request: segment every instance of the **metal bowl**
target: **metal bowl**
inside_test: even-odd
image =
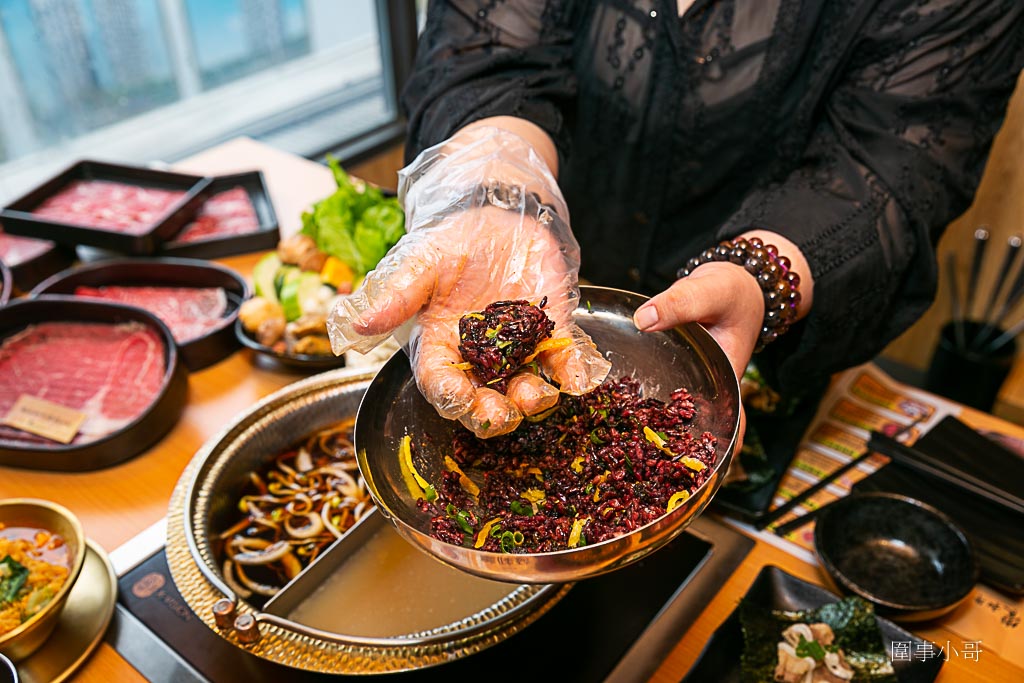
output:
[[[0,636],[0,653],[14,661],[25,659],[42,646],[57,625],[62,611],[72,588],[81,572],[85,560],[86,540],[80,523],[75,515],[63,506],[45,500],[16,498],[0,501],[0,524],[4,527],[26,527],[42,529],[60,535],[68,547],[70,560],[69,573],[57,593],[39,613],[12,630]]]
[[[567,583],[599,575],[633,563],[674,539],[704,510],[722,483],[736,446],[740,401],[738,380],[722,348],[699,324],[689,324],[659,333],[639,333],[632,321],[633,312],[647,299],[641,295],[611,288],[583,287],[575,319],[612,363],[611,377],[633,376],[640,380],[645,396],[667,401],[673,390],[684,386],[693,394],[697,413],[691,426],[694,433],[709,432],[717,438],[718,446],[713,471],[703,485],[683,504],[656,520],[628,534],[599,543],[555,552],[520,554],[487,552],[446,543],[430,537],[430,516],[419,510],[404,481],[397,456],[399,441],[408,433],[426,465],[423,475],[431,481],[439,481],[446,444],[450,444],[454,430],[462,428],[458,423],[443,419],[421,395],[412,376],[407,356],[397,353],[383,366],[367,389],[357,415],[355,438],[358,465],[377,506],[407,540],[444,563],[485,578],[522,583]]]

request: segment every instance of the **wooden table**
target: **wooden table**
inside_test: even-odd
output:
[[[248,351],[241,351],[218,363],[190,376],[187,408],[177,425],[155,447],[128,462],[99,472],[62,474],[0,468],[0,497],[30,496],[51,499],[66,505],[80,518],[87,534],[110,552],[164,517],[172,491],[185,465],[204,442],[265,395],[303,377],[288,371],[256,366]],[[243,138],[221,145],[177,165],[178,169],[216,174],[260,168],[264,171],[284,234],[298,229],[302,209],[333,190],[331,175],[324,167]],[[761,540],[675,647],[651,679],[652,683],[674,683],[684,676],[715,629],[728,616],[763,566],[775,565],[803,579],[822,583],[815,567]],[[977,679],[1013,682],[1024,680],[1024,671],[986,651],[980,663],[950,658],[938,680],[942,683]],[[128,683],[145,680],[115,651],[104,642],[73,679],[83,683]],[[249,254],[218,261],[248,276],[260,254]],[[918,634],[940,644],[958,638],[940,626],[918,630]],[[977,424],[993,418],[971,412],[963,418]],[[1003,423],[1001,427],[1024,436],[1024,429]]]

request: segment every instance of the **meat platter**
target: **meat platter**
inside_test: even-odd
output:
[[[59,245],[49,240],[43,240],[9,234],[0,230],[0,258],[10,269],[13,279],[13,287],[20,292],[27,292],[45,278],[70,266],[75,258],[73,250]]]
[[[85,471],[103,468],[136,456],[157,442],[179,419],[187,398],[187,375],[169,328],[151,313],[135,307],[100,301],[88,301],[73,297],[52,296],[47,298],[18,300],[0,309],[0,465],[32,469],[66,471]],[[27,395],[82,415],[83,421],[67,444],[10,426],[12,407]]]
[[[196,215],[174,236],[159,248],[160,255],[209,259],[275,248],[280,237],[277,217],[262,172],[254,171],[214,177],[204,194],[207,198],[196,208]]]
[[[84,245],[137,255],[153,254],[162,242],[174,235],[187,223],[205,197],[204,191],[211,182],[210,178],[139,167],[83,159],[17,199],[0,212],[5,229],[9,234],[49,240],[68,247]]]
[[[74,267],[52,276],[37,286],[29,295],[34,298],[55,295],[66,295],[116,301],[145,308],[168,324],[176,341],[184,365],[191,371],[199,370],[221,360],[239,348],[234,326],[240,304],[250,295],[247,281],[231,269],[202,260],[178,258],[125,258],[98,261]]]

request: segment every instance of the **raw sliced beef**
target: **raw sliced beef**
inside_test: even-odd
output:
[[[166,368],[164,342],[153,329],[137,322],[117,324],[69,322],[47,322],[32,325],[5,340],[0,347],[0,415],[6,415],[21,394],[25,393],[86,413],[87,417],[73,443],[83,443],[93,441],[123,428],[145,412],[160,393]],[[0,425],[0,440],[27,443],[55,443],[6,425]]]
[[[151,188],[104,180],[76,180],[71,182],[60,191],[42,202],[32,213],[37,216],[60,222],[136,235],[144,234],[150,231],[186,193],[182,191]]]
[[[187,225],[173,239],[177,242],[192,242],[256,232],[260,227],[256,211],[245,189],[239,186],[216,194],[203,204],[195,220]]]
[[[10,267],[16,267],[40,256],[56,246],[50,241],[12,235],[0,231],[0,259]]]
[[[161,319],[170,328],[175,339],[179,344],[193,340],[211,331],[220,325],[227,310],[227,297],[224,289],[218,288],[117,286],[104,286],[97,288],[80,286],[75,289],[75,295],[107,300],[131,305],[148,310]]]

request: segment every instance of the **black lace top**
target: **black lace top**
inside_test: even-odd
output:
[[[808,318],[765,351],[761,359],[785,390],[869,359],[914,321],[931,303],[938,279],[933,245],[946,225],[968,206],[1024,59],[1024,3],[1020,0],[698,0],[679,18],[674,0],[437,0],[430,5],[414,72],[402,98],[409,118],[408,158],[478,118],[510,114],[536,122],[556,140],[561,160],[560,180],[583,253],[582,276],[591,282],[653,293],[667,287],[687,258],[720,240],[757,226],[784,234],[800,246],[810,263],[816,283],[813,309]]]

